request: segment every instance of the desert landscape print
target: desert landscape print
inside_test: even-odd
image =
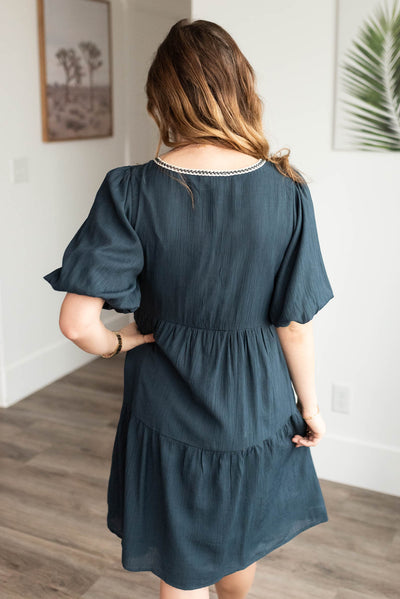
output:
[[[110,40],[110,3],[104,0],[38,0],[39,31],[41,54],[43,137],[45,141],[53,141],[112,136],[112,102]]]

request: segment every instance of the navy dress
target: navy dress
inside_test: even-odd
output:
[[[230,573],[241,570],[310,527],[329,520],[309,447],[296,448],[290,437],[305,433],[307,426],[298,409],[287,366],[275,327],[309,321],[333,296],[320,249],[313,205],[308,186],[282,176],[273,164],[262,159],[249,167],[226,171],[180,168],[157,158],[144,163],[114,168],[106,174],[86,219],[65,249],[61,266],[43,277],[56,290],[104,298],[104,308],[133,314],[141,333],[154,333],[155,342],[140,345],[125,354],[123,399],[114,443],[108,487],[107,527],[121,539],[122,566],[129,571],[151,571],[172,586],[187,590],[211,585]],[[194,207],[188,189],[178,181],[185,181],[194,194]]]

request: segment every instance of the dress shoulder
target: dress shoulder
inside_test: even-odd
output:
[[[140,289],[137,278],[144,266],[144,255],[141,241],[134,227],[136,204],[136,196],[132,184],[132,166],[115,167],[107,172],[96,194],[88,215],[68,244],[64,252],[61,266],[43,277],[56,290],[105,299],[103,309],[113,309],[123,313],[134,312],[140,304]]]

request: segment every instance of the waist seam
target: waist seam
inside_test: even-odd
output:
[[[174,321],[164,318],[153,315],[140,308],[138,311],[138,320],[143,315],[145,318],[152,319],[157,322],[161,321],[186,328],[190,328],[213,332],[215,331],[232,332],[251,330],[262,329],[270,330],[275,325],[264,322],[253,325],[249,327],[233,328],[217,328],[203,327],[186,323]],[[136,319],[136,313],[135,315],[135,321]]]

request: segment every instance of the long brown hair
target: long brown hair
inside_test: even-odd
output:
[[[290,150],[282,156],[281,150],[271,156],[269,144],[263,132],[262,119],[264,104],[255,91],[256,78],[254,70],[229,33],[216,23],[205,20],[191,21],[185,17],[174,24],[157,50],[149,70],[145,88],[147,96],[147,110],[158,126],[160,134],[156,155],[157,157],[162,143],[173,148],[195,143],[212,144],[240,151],[259,159],[263,158],[274,164],[283,175],[301,183],[306,179],[289,162]]]

